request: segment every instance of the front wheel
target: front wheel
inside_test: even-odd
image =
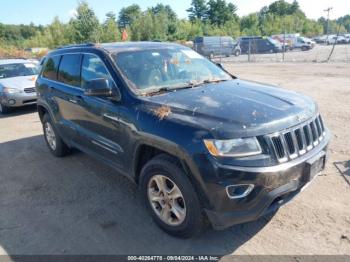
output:
[[[5,114],[9,112],[10,110],[10,108],[6,106],[5,106],[0,103],[0,112],[1,114]]]
[[[177,237],[186,238],[192,237],[201,233],[206,225],[204,216],[198,198],[192,185],[182,168],[177,164],[175,159],[167,155],[159,155],[148,162],[141,171],[141,176],[140,185],[143,197],[146,201],[146,205],[153,219],[159,227],[169,234]]]

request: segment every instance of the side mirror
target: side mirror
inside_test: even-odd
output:
[[[85,91],[84,90],[84,94],[87,96],[91,96],[108,97],[113,99],[114,100],[119,101],[121,96],[119,90],[113,83],[113,87],[111,84],[109,80],[104,78],[99,78],[97,79],[93,79],[85,83],[83,87]]]

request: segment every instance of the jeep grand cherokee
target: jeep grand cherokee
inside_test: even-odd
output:
[[[276,210],[299,192],[324,168],[326,148],[329,140],[329,133],[323,122],[315,102],[303,95],[266,85],[240,80],[192,50],[177,44],[146,42],[90,45],[88,44],[63,47],[48,54],[36,84],[38,95],[38,110],[48,148],[57,158],[66,155],[71,148],[76,148],[105,162],[139,185],[146,205],[155,222],[168,233],[180,237],[190,237],[199,233],[209,221],[215,229],[223,229],[235,224],[254,220],[267,213]]]

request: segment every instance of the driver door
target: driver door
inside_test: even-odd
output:
[[[98,157],[122,169],[122,155],[124,151],[123,146],[122,148],[123,134],[117,121],[111,121],[114,119],[120,119],[121,107],[118,103],[107,97],[89,96],[83,94],[80,101],[81,106],[83,109],[79,118],[80,123],[79,124],[79,143],[85,150]],[[82,59],[81,78],[81,86],[84,91],[84,86],[88,81],[96,79],[107,79],[110,84],[111,88],[116,88],[114,81],[101,58],[94,54],[84,54]]]

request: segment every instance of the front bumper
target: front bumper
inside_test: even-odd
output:
[[[0,96],[0,103],[8,107],[19,107],[27,105],[35,104],[37,100],[37,96],[35,92],[30,93],[24,93],[26,92],[21,93],[9,94],[2,93]]]
[[[227,178],[218,182],[214,182],[208,185],[210,192],[210,199],[213,204],[212,207],[205,210],[209,220],[215,229],[224,229],[233,225],[253,221],[266,214],[274,211],[293,198],[315,178],[310,176],[310,161],[318,158],[323,160],[322,169],[324,168],[327,147],[330,137],[328,131],[324,140],[315,148],[304,155],[291,161],[276,166],[264,167],[246,167],[228,166],[217,164],[216,170],[220,174],[224,174]],[[249,195],[243,198],[235,199],[230,199],[227,194],[226,190],[226,186],[235,184],[253,184],[254,188]]]

